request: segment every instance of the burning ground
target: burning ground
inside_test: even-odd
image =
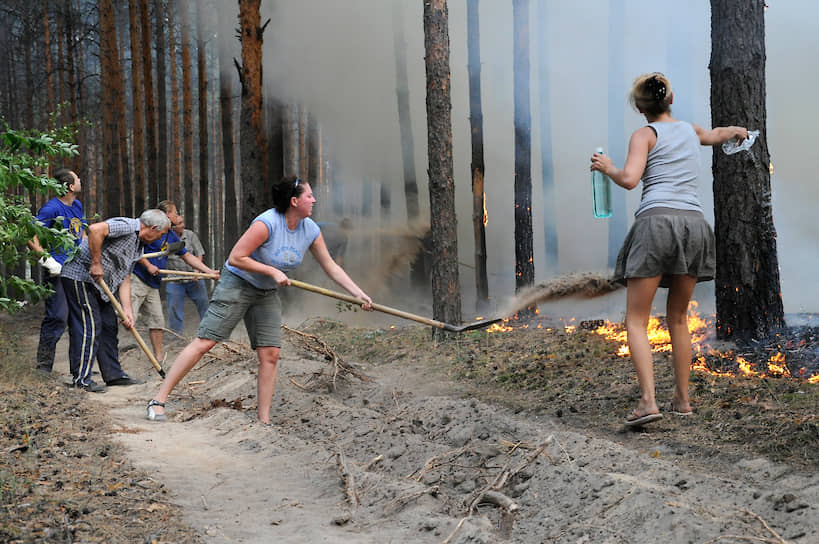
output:
[[[127,368],[150,382],[133,388],[116,388],[101,396],[78,395],[47,380],[48,396],[26,403],[26,395],[4,378],[4,413],[21,414],[15,435],[5,434],[1,469],[28,485],[10,489],[4,482],[3,527],[18,531],[11,540],[32,541],[21,528],[36,526],[53,541],[94,540],[95,532],[127,524],[131,541],[288,541],[465,543],[470,542],[814,542],[819,534],[815,511],[819,503],[819,420],[819,385],[808,382],[810,351],[816,347],[816,330],[803,328],[762,347],[700,346],[698,368],[692,369],[692,399],[696,415],[686,418],[667,417],[641,432],[627,431],[620,422],[633,405],[638,391],[629,359],[621,355],[620,327],[604,322],[562,323],[541,317],[525,325],[509,322],[489,330],[458,334],[450,344],[433,344],[428,327],[354,328],[334,320],[311,320],[287,330],[271,429],[255,424],[255,358],[241,341],[217,348],[180,385],[169,405],[172,421],[162,426],[144,421],[144,402],[157,388],[156,378],[136,350],[124,352]],[[658,329],[656,361],[658,398],[668,397],[672,389],[671,364]],[[89,449],[82,472],[60,462],[57,441],[74,444],[81,441]],[[64,415],[55,419],[53,409],[93,410],[98,426],[79,427]],[[63,469],[61,489],[44,479]],[[30,351],[32,327],[30,322],[20,353]],[[791,376],[773,370],[780,353]],[[36,429],[48,421],[48,442]],[[52,504],[49,517],[35,513]]]

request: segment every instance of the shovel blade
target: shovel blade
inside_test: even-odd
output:
[[[448,324],[445,325],[444,329],[451,332],[464,332],[468,331],[481,329],[490,326],[495,323],[502,321],[503,320],[502,316],[497,318],[487,319],[486,320],[478,321],[459,326]]]

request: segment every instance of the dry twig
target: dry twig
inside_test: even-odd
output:
[[[359,501],[355,489],[354,478],[352,474],[347,468],[341,448],[337,444],[336,456],[337,464],[342,477],[342,481],[344,482],[345,492],[347,499],[351,506],[355,509],[359,506]]]
[[[321,356],[326,360],[332,362],[331,386],[334,391],[336,387],[336,381],[339,376],[344,377],[351,375],[363,382],[371,382],[370,378],[360,372],[351,365],[347,363],[325,342],[313,334],[307,333],[282,325],[283,330],[294,335],[298,343],[302,348]],[[313,374],[311,380],[317,380],[325,375],[323,371],[319,371]]]

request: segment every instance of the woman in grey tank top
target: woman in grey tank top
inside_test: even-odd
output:
[[[624,422],[629,426],[640,426],[662,418],[655,396],[652,352],[647,333],[651,306],[658,287],[667,287],[667,322],[672,341],[675,388],[669,408],[673,414],[688,415],[692,413],[688,390],[692,351],[687,319],[688,306],[696,283],[713,279],[715,271],[715,245],[713,231],[704,218],[697,196],[697,178],[699,171],[699,145],[713,146],[735,138],[741,142],[749,136],[745,127],[719,127],[709,130],[675,119],[671,115],[672,95],[670,82],[660,72],[637,76],[630,94],[630,100],[635,109],[646,117],[648,125],[636,130],[631,137],[624,167],[617,169],[609,157],[599,154],[591,156],[591,169],[603,172],[616,184],[630,191],[643,182],[641,202],[617,260],[614,278],[627,286],[626,325],[630,352],[642,393],[637,406]]]

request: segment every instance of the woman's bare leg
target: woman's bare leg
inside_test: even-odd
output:
[[[688,388],[692,357],[691,337],[688,327],[687,315],[689,302],[697,282],[696,277],[684,275],[673,276],[667,299],[667,320],[672,346],[672,354],[675,377],[675,390],[672,400],[673,408],[679,412],[687,412],[691,410]]]
[[[179,354],[174,362],[154,399],[155,400],[164,404],[170,393],[183,377],[196,365],[203,355],[209,351],[216,343],[216,341],[207,339],[196,338]],[[164,407],[155,405],[153,409],[157,415],[165,414]]]
[[[638,416],[659,412],[656,402],[655,393],[652,350],[648,338],[647,331],[652,303],[662,276],[647,278],[628,278],[627,295],[626,326],[628,337],[628,342],[633,363],[636,371],[641,393],[636,412]]]
[[[257,352],[259,363],[257,379],[257,416],[260,422],[265,423],[270,423],[270,411],[276,383],[277,366],[280,350],[278,347],[258,347]]]

